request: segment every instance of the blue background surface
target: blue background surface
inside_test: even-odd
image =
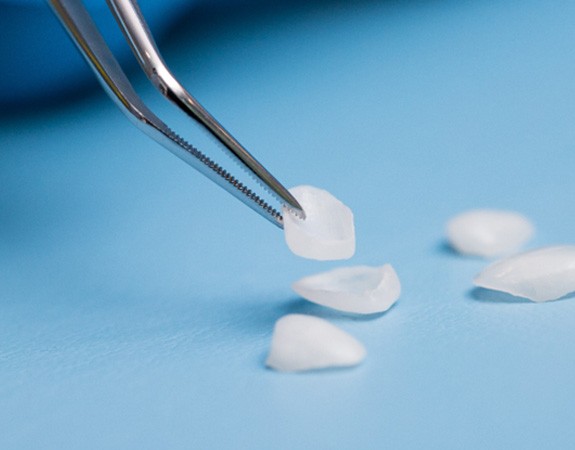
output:
[[[0,449],[175,449],[242,448],[248,449],[575,448],[575,302],[572,298],[540,305],[472,289],[471,279],[487,262],[457,257],[443,243],[443,226],[452,215],[473,207],[510,208],[527,214],[539,228],[533,246],[574,242],[575,218],[575,57],[575,3],[567,1],[438,1],[336,2],[226,9],[183,20],[161,44],[167,60],[188,89],[286,185],[311,184],[328,189],[355,210],[358,248],[350,263],[321,263],[297,258],[284,246],[282,233],[137,131],[99,90],[79,101],[4,117],[0,125]],[[274,321],[289,312],[313,314],[330,320],[364,341],[369,355],[357,369],[303,374],[278,374],[263,368]],[[380,317],[352,318],[305,302],[289,289],[296,278],[346,264],[380,264],[392,262],[403,282],[400,302]],[[183,119],[139,76],[134,80],[147,102],[191,141],[206,150],[210,144],[201,131]]]

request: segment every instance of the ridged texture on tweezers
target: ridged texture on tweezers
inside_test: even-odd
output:
[[[167,127],[168,135],[175,143],[184,148],[198,160],[214,172],[221,178],[225,180],[244,195],[252,202],[256,204],[275,220],[283,224],[283,218],[280,212],[279,212],[225,169],[172,130]],[[274,194],[256,178],[251,177],[267,191]]]

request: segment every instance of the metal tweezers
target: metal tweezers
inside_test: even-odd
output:
[[[96,74],[100,82],[108,94],[135,125],[152,138],[258,213],[279,227],[283,228],[283,218],[280,212],[274,208],[225,169],[174,132],[145,105],[136,92],[80,0],[48,0],[53,10]],[[224,147],[226,151],[284,206],[302,218],[306,215],[297,200],[207,111],[185,90],[168,69],[160,54],[136,0],[106,0],[142,68],[153,85],[182,111],[205,127]]]

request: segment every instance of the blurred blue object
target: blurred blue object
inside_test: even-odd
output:
[[[0,108],[4,109],[24,104],[46,102],[58,97],[69,95],[89,85],[96,85],[95,79],[77,50],[45,1],[35,0],[1,0],[0,5],[0,57],[4,63],[2,70],[2,82],[0,86]],[[149,0],[142,3],[141,7],[152,30],[157,35],[162,35],[179,16],[199,1],[195,0],[172,0],[165,2],[158,0]],[[128,59],[130,51],[109,10],[105,1],[87,0],[85,3],[107,40],[111,48],[120,60],[135,62]]]

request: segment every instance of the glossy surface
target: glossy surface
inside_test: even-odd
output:
[[[26,117],[4,117],[0,128],[0,449],[295,449],[506,449],[574,448],[575,303],[572,299],[536,304],[472,288],[472,278],[486,266],[484,261],[455,257],[442,240],[447,219],[468,208],[489,207],[521,211],[537,224],[538,232],[530,247],[574,242],[575,92],[575,3],[546,1],[435,1],[310,3],[278,10],[234,12],[226,22],[206,22],[169,35],[163,55],[192,93],[288,186],[307,183],[326,188],[354,210],[358,250],[349,264],[379,265],[390,261],[402,279],[401,301],[381,317],[358,320],[298,299],[289,286],[295,279],[342,265],[303,260],[287,250],[281,233],[134,129],[103,93]],[[353,370],[287,375],[264,367],[274,323],[288,312],[323,316],[364,343],[369,355],[365,362]],[[172,108],[139,78],[145,98],[164,108],[162,118],[171,118]],[[189,126],[190,141],[207,151],[200,132]]]
[[[343,267],[305,277],[292,284],[292,289],[304,298],[308,300],[324,306],[347,312],[362,314],[372,314],[387,311],[399,298],[401,291],[401,284],[396,272],[391,265],[387,264],[380,267],[358,266]]]
[[[536,302],[542,302],[559,299],[575,291],[575,246],[561,246],[545,247],[527,252],[521,253],[491,264],[475,277],[474,282],[477,286],[507,293],[517,296],[526,298]]]
[[[86,8],[80,0],[50,0],[51,7],[88,63],[104,89],[129,120],[143,132],[187,163],[273,224],[282,228],[282,218],[279,212],[257,195],[257,190],[269,190],[280,204],[293,209],[305,219],[305,214],[291,194],[205,110],[193,99],[169,71],[158,52],[148,27],[137,4],[130,0],[113,0],[114,9],[121,20],[126,36],[136,55],[153,53],[154,64],[150,67],[141,60],[146,75],[159,92],[168,99],[174,99],[181,115],[187,115],[212,133],[241,168],[261,185],[250,188],[232,172],[208,157],[175,132],[152,112],[141,100],[110,50]],[[173,94],[180,91],[181,96]],[[220,131],[213,131],[212,126]]]
[[[286,244],[293,253],[304,258],[326,261],[333,260],[349,259],[355,253],[355,237],[354,218],[351,209],[328,191],[312,186],[300,185],[288,190],[296,198],[303,208],[306,214],[305,220],[295,212],[291,212],[287,207],[283,207],[284,225],[284,233]]]
[[[365,357],[366,351],[362,344],[352,336],[326,320],[315,316],[300,314],[288,314],[277,321],[274,327],[270,349],[266,362],[267,366],[275,370],[283,372],[297,372],[322,369],[350,367],[359,364]]]

